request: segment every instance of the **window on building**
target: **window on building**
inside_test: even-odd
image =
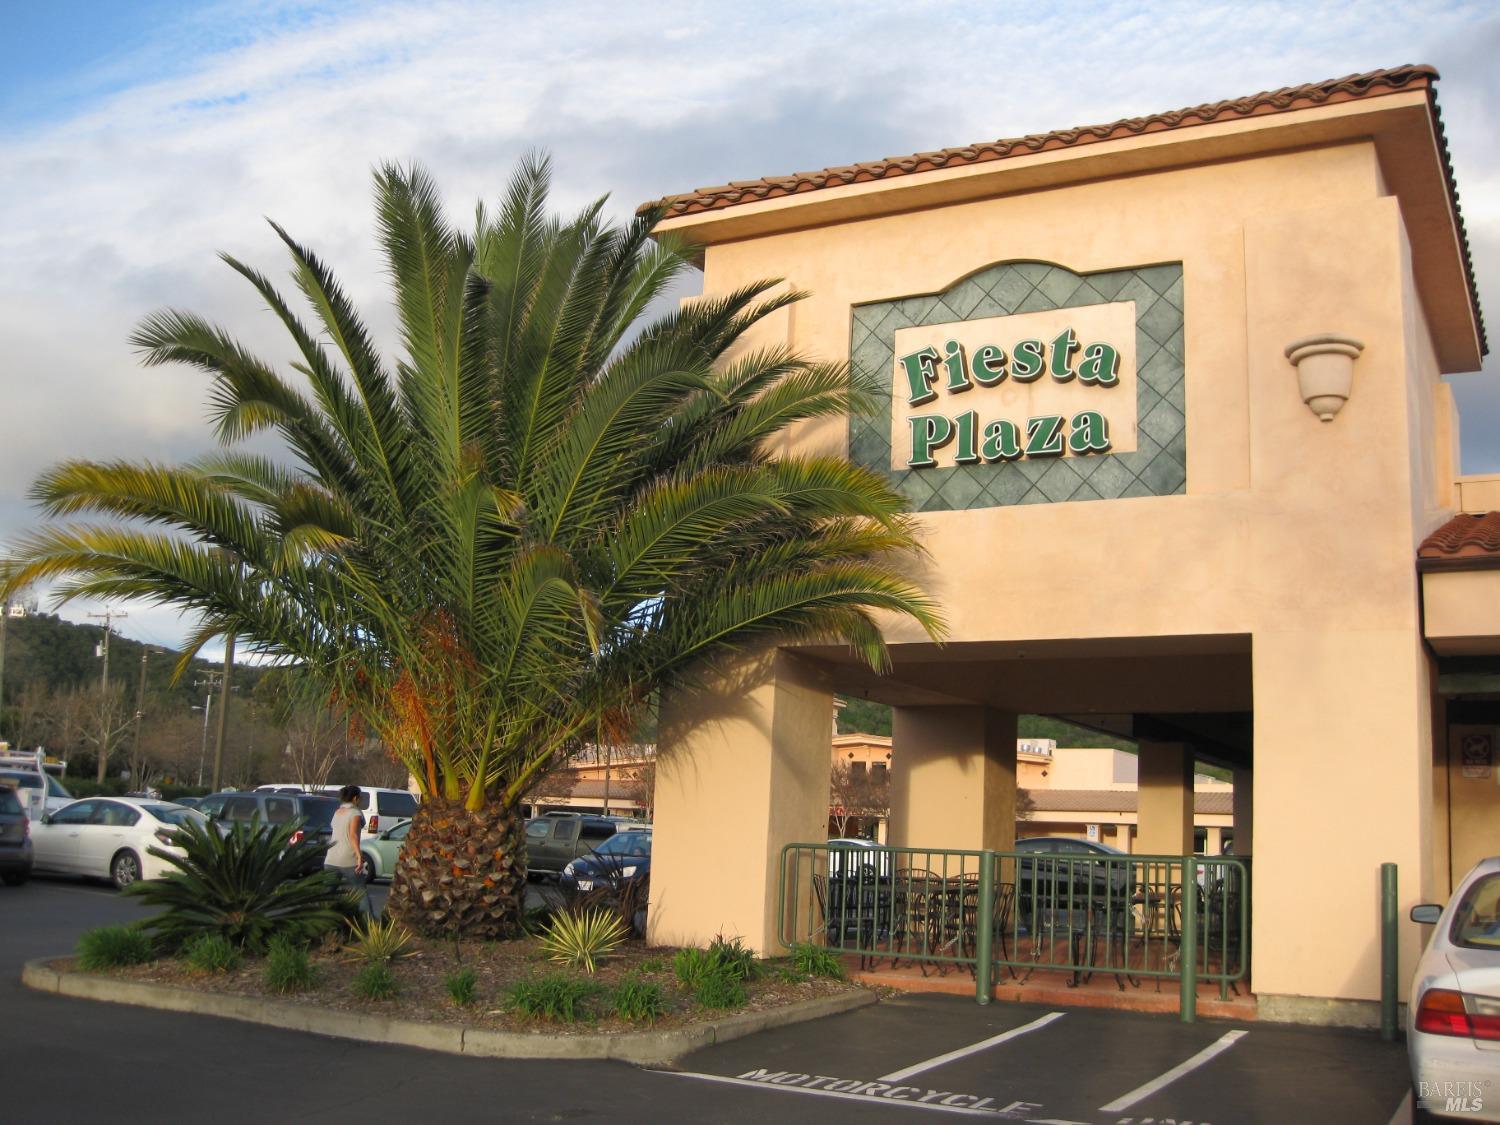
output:
[[[887,773],[889,768],[886,763],[876,762],[870,765],[871,776],[878,780],[883,778]]]
[[[1204,854],[1206,849],[1207,839],[1207,830],[1204,828],[1194,828],[1193,849],[1196,854]]]

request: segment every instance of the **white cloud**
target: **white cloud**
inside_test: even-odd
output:
[[[270,268],[283,260],[261,216],[272,215],[330,259],[375,322],[388,326],[368,204],[369,168],[380,159],[421,159],[437,174],[457,212],[499,192],[516,156],[533,146],[555,153],[561,209],[609,191],[618,216],[642,200],[689,187],[1145,113],[1408,61],[1434,62],[1446,75],[1440,93],[1484,293],[1500,291],[1500,161],[1493,115],[1500,83],[1490,62],[1500,44],[1500,23],[1485,4],[1123,3],[770,3],[684,9],[678,4],[445,2],[368,4],[228,3],[157,33],[146,55],[110,62],[116,93],[87,100],[71,118],[0,122],[0,333],[6,343],[0,439],[0,543],[33,520],[22,499],[28,481],[61,455],[183,457],[206,447],[200,379],[189,372],[138,368],[125,340],[137,318],[164,303],[183,305],[222,321],[276,360],[288,349],[250,291],[213,258],[221,248]],[[1459,380],[1468,471],[1500,469],[1500,395],[1475,378]]]

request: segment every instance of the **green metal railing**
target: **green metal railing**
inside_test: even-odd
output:
[[[1001,852],[792,843],[782,850],[777,930],[782,944],[819,943],[859,957],[863,968],[881,960],[939,974],[966,967],[974,976],[977,1000],[988,1003],[994,983],[1004,975],[1022,983],[1038,971],[1070,972],[1073,986],[1095,973],[1111,974],[1120,990],[1149,981],[1178,980],[1182,1019],[1195,1020],[1198,981],[1216,982],[1222,997],[1247,977],[1249,950],[1249,864],[1245,858]]]

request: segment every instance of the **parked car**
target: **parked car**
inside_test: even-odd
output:
[[[199,797],[184,796],[176,798],[171,802],[187,808],[197,808],[203,799]]]
[[[23,884],[29,877],[33,868],[33,846],[30,836],[30,819],[14,788],[0,785],[0,878],[6,885],[15,886]]]
[[[568,863],[561,872],[560,883],[567,889],[587,893],[603,885],[619,891],[628,882],[638,882],[649,876],[651,864],[652,832],[650,827],[642,826],[621,829],[595,847],[593,851]]]
[[[1411,908],[1412,921],[1435,925],[1431,940],[1417,963],[1409,995],[1407,1019],[1407,1045],[1416,1107],[1430,1115],[1500,1123],[1500,980],[1500,856],[1482,860],[1462,879],[1445,907],[1429,903]]]
[[[157,878],[174,868],[163,858],[149,854],[152,847],[179,856],[184,853],[174,845],[176,829],[190,818],[203,818],[201,813],[167,802],[136,798],[95,797],[76,801],[32,826],[34,870],[109,879],[120,889],[144,878]]]
[[[285,794],[265,791],[239,792],[214,793],[201,799],[197,810],[212,820],[224,835],[237,823],[252,825],[279,825],[298,820],[301,825],[291,840],[294,844],[307,837],[326,846],[332,841],[332,818],[340,803],[337,798],[303,793]]]
[[[389,879],[393,874],[399,852],[403,846],[412,824],[411,820],[405,820],[394,827],[376,834],[365,833],[361,841],[361,848],[366,864],[365,882],[372,883],[377,879]]]
[[[592,850],[625,826],[636,826],[642,823],[628,819],[577,814],[549,814],[527,821],[525,833],[528,871],[531,875],[560,876],[567,864]]]

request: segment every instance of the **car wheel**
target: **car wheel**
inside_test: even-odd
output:
[[[3,880],[4,884],[10,886],[19,886],[25,883],[29,877],[27,872],[9,872],[0,876],[0,880]]]
[[[377,877],[377,869],[378,865],[376,859],[369,853],[362,853],[365,867],[364,880],[366,884],[373,884]]]
[[[140,880],[142,876],[142,872],[140,859],[133,851],[125,850],[117,854],[112,860],[110,871],[112,881],[118,889],[122,889]]]

